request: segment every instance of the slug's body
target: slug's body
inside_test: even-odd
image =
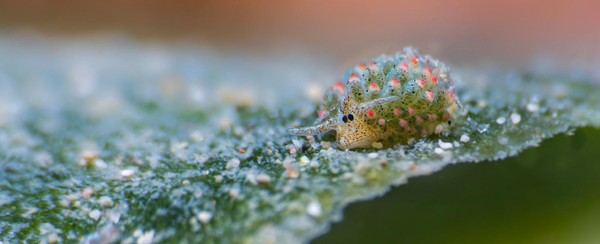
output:
[[[372,143],[380,141],[389,145],[406,142],[411,138],[428,136],[432,134],[438,134],[446,130],[460,105],[453,90],[455,82],[450,76],[444,64],[428,56],[420,56],[416,50],[411,48],[405,48],[404,52],[400,52],[393,56],[382,56],[374,60],[369,64],[362,64],[348,71],[344,81],[336,84],[326,93],[324,102],[319,107],[319,118],[314,126],[288,129],[290,134],[301,136],[321,134],[334,129],[337,133],[337,144],[341,149],[362,148],[371,147]]]

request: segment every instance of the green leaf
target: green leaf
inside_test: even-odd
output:
[[[308,82],[319,77],[335,77],[317,57],[302,58],[274,56],[261,58],[240,54],[221,54],[193,47],[168,48],[110,41],[91,44],[39,41],[35,52],[20,45],[21,38],[3,38],[0,42],[0,241],[81,240],[244,242],[304,242],[326,231],[331,223],[342,219],[342,210],[349,203],[381,196],[392,186],[403,184],[409,177],[430,174],[449,164],[501,159],[518,153],[555,134],[569,132],[580,126],[600,126],[600,90],[592,76],[573,76],[566,72],[556,74],[541,70],[508,74],[497,70],[459,70],[463,82],[457,88],[465,110],[448,135],[436,138],[416,139],[414,143],[383,150],[342,151],[332,147],[330,134],[309,140],[286,135],[285,130],[293,125],[309,123],[314,119],[314,94],[333,83],[326,79],[316,84]]]

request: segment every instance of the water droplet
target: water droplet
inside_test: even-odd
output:
[[[464,143],[468,142],[470,139],[470,137],[468,135],[464,134],[460,137],[460,141]]]
[[[95,209],[91,211],[88,215],[88,217],[89,217],[94,220],[97,221],[99,220],[102,215],[102,214],[99,210]]]
[[[438,144],[440,147],[440,148],[445,149],[449,149],[453,148],[453,147],[452,143],[448,142],[445,142],[441,140],[440,141],[439,139]]]
[[[310,203],[309,203],[306,208],[306,212],[311,216],[316,218],[321,216],[322,212],[322,208],[319,202],[314,201]]]
[[[539,111],[539,109],[540,109],[538,104],[536,103],[531,102],[527,104],[526,107],[528,111],[534,113]]]
[[[299,165],[303,167],[309,164],[310,162],[310,161],[307,156],[302,156],[299,160]]]
[[[271,182],[271,177],[269,175],[261,173],[262,174],[260,174],[256,176],[256,180],[259,185],[269,185]]]
[[[520,114],[516,113],[512,113],[510,117],[511,120],[513,124],[517,124],[521,121],[521,117]]]
[[[238,168],[240,164],[240,160],[237,158],[233,158],[229,160],[226,164],[226,169],[233,169]]]
[[[499,124],[504,124],[506,120],[506,118],[504,117],[499,117],[496,119],[496,123]]]
[[[481,124],[477,126],[477,131],[480,133],[485,133],[489,128],[489,124]]]
[[[122,177],[126,179],[130,179],[134,176],[135,172],[133,169],[124,169],[123,171],[122,169],[120,173]]]
[[[374,152],[370,153],[366,156],[369,158],[374,159],[378,157],[378,153]]]
[[[200,211],[202,212],[198,213],[197,217],[202,223],[207,224],[212,218],[212,213],[205,211]]]

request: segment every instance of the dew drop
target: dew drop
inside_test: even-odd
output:
[[[319,202],[314,201],[310,203],[309,203],[306,208],[306,212],[311,216],[316,218],[321,216],[322,212],[322,208]]]
[[[506,122],[506,118],[504,117],[499,117],[496,119],[496,123],[499,124],[504,124]]]
[[[461,134],[460,141],[464,143],[465,143],[470,141],[470,137],[468,135],[464,134],[462,136]]]
[[[485,133],[489,128],[489,124],[481,124],[477,126],[477,131],[480,133]]]
[[[513,124],[517,124],[521,121],[521,117],[520,114],[516,113],[512,113],[510,117],[511,120]]]
[[[534,113],[539,111],[539,109],[540,109],[538,104],[536,103],[531,102],[527,104],[526,107],[528,111]]]

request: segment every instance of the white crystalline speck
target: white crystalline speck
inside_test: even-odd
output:
[[[233,169],[238,168],[240,164],[240,160],[237,158],[233,158],[229,160],[226,164],[226,169]]]
[[[511,120],[513,124],[517,124],[521,121],[521,117],[520,114],[516,113],[512,113],[510,117]]]
[[[539,111],[539,105],[536,103],[531,102],[529,103],[528,103],[526,107],[528,111],[534,113]]]
[[[70,205],[70,201],[67,199],[63,199],[65,198],[61,199],[59,202],[59,205],[65,208],[69,206]]]
[[[462,136],[461,134],[460,141],[464,143],[465,143],[470,141],[470,137],[468,135],[464,134]]]
[[[452,143],[448,142],[445,142],[441,140],[440,141],[439,139],[438,144],[440,147],[440,148],[445,149],[449,149],[453,148],[453,147]]]
[[[123,171],[122,169],[120,173],[123,178],[129,179],[133,177],[135,173],[136,172],[132,169],[124,169]]]
[[[94,163],[94,167],[97,169],[106,169],[107,167],[107,165],[105,161],[101,159],[96,159]]]
[[[204,140],[204,134],[203,136],[202,132],[198,131],[195,131],[191,133],[190,138],[195,141],[200,142]]]
[[[99,200],[100,205],[104,207],[109,207],[113,206],[113,202],[111,198],[107,196],[102,196]]]
[[[92,188],[91,187],[87,187],[82,191],[81,195],[82,197],[87,199],[91,197],[91,196],[94,192]]]
[[[271,177],[269,175],[260,173],[262,174],[257,175],[256,178],[257,183],[263,185],[270,184],[271,182]]]
[[[194,154],[194,156],[196,163],[200,164],[201,165],[205,163],[207,160],[208,162],[209,157],[205,155],[201,154]]]
[[[293,138],[292,143],[293,143],[295,148],[302,148],[303,144],[302,146],[302,142],[298,141],[300,140],[294,139]]]
[[[48,243],[58,243],[59,239],[59,237],[57,233],[53,232],[48,235]]]
[[[481,124],[477,126],[477,131],[480,133],[485,133],[489,128],[489,124]]]
[[[137,244],[149,244],[153,243],[154,231],[155,230],[151,230],[149,231],[144,233],[140,235],[137,241]]]
[[[206,224],[211,220],[213,216],[211,212],[205,211],[201,211],[197,216],[200,221],[204,224]]]
[[[308,204],[306,208],[306,212],[311,216],[317,218],[315,217],[320,217],[322,213],[322,208],[319,202],[313,201]]]
[[[496,119],[496,123],[499,124],[504,124],[506,120],[506,118],[504,117],[499,117]]]
[[[434,151],[436,154],[440,154],[440,155],[444,153],[444,150],[443,149],[438,147],[439,148],[435,148]]]
[[[300,161],[298,161],[300,166],[305,166],[309,164],[310,162],[311,161],[307,158],[309,157],[303,156],[298,160]]]
[[[369,158],[374,159],[378,157],[378,153],[377,152],[374,152],[370,153],[366,156]]]
[[[98,221],[102,214],[99,210],[95,209],[91,211],[88,215],[88,217],[89,217],[94,220],[97,221]]]
[[[238,189],[234,188],[235,189],[231,189],[229,192],[229,194],[232,198],[236,199],[240,197],[239,196],[240,194]]]

